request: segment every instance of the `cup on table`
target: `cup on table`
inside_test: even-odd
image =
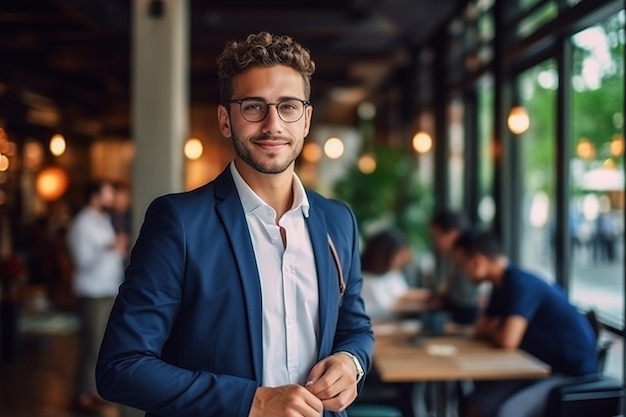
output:
[[[445,329],[445,326],[448,320],[447,313],[443,311],[430,311],[423,314],[422,319],[422,327],[425,334],[432,336],[439,336],[443,334]]]

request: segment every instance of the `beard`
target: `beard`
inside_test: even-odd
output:
[[[235,152],[240,159],[255,170],[264,174],[279,174],[287,170],[294,162],[302,150],[303,144],[303,140],[300,144],[294,143],[294,140],[284,137],[274,137],[267,135],[263,135],[252,137],[249,142],[241,139],[232,131],[232,139]],[[291,153],[288,155],[284,155],[284,149],[279,152],[265,152],[260,156],[254,152],[254,145],[246,145],[251,142],[260,142],[270,139],[277,140],[282,140],[291,145]]]

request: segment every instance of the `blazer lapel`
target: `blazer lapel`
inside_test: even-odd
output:
[[[307,220],[308,228],[311,239],[315,260],[318,278],[319,306],[319,320],[320,332],[319,359],[329,354],[332,347],[334,334],[332,325],[337,319],[340,300],[339,293],[339,285],[338,272],[331,254],[328,239],[328,234],[327,227],[323,211],[315,208],[311,202],[310,214]]]
[[[245,300],[247,318],[252,348],[252,355],[254,363],[256,381],[262,382],[263,363],[262,316],[262,301],[260,281],[253,248],[243,209],[231,175],[229,166],[215,179],[215,193],[217,201],[216,209],[228,236],[232,250],[235,256]]]

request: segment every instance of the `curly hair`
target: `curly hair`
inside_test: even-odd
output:
[[[262,66],[285,65],[294,69],[302,75],[305,85],[305,99],[309,99],[311,90],[310,81],[315,68],[315,63],[311,60],[310,52],[301,45],[288,36],[278,36],[262,30],[257,34],[251,34],[243,41],[232,40],[226,43],[224,50],[220,53],[216,59],[219,82],[220,102],[224,103],[231,99],[233,78],[238,74],[248,68],[255,66]]]

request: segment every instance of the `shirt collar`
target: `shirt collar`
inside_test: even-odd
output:
[[[257,193],[249,187],[236,168],[234,161],[231,162],[229,167],[245,213],[249,214],[262,207],[270,207],[267,203],[259,197]],[[297,176],[294,171],[292,184],[293,192],[293,203],[290,211],[300,208],[304,216],[308,219],[310,206],[305,189],[298,176]]]

